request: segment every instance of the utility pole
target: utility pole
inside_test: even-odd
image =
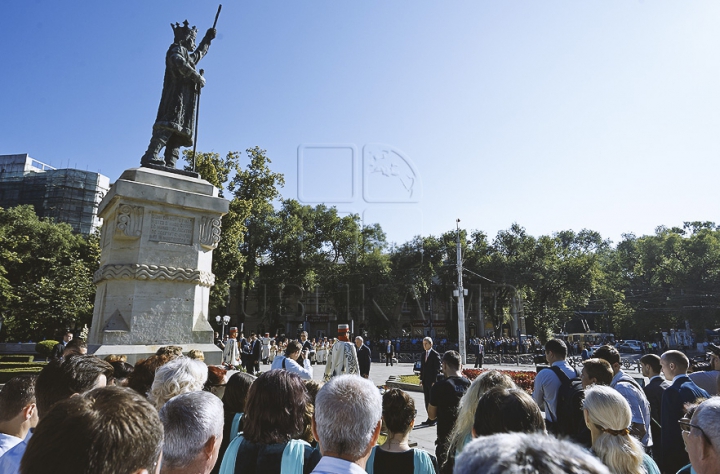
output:
[[[460,219],[456,219],[457,234],[456,238],[457,256],[457,271],[458,277],[457,290],[454,292],[458,299],[458,339],[459,351],[461,358],[462,364],[466,364],[466,349],[465,326],[465,318],[464,301],[465,291],[463,287],[462,272],[462,259],[459,224]]]

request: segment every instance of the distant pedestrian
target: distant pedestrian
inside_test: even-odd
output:
[[[364,378],[369,378],[369,374],[371,363],[371,352],[368,346],[365,345],[362,337],[358,336],[355,338],[355,342],[357,349],[357,356],[359,368],[360,375]]]
[[[395,353],[395,351],[391,340],[389,339],[388,339],[386,348],[385,349],[386,362],[386,366],[391,365],[389,366],[393,366],[393,360]]]

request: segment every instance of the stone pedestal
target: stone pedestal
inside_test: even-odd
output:
[[[162,345],[181,345],[185,350],[202,349],[209,364],[220,363],[221,351],[213,345],[213,330],[207,321],[210,289],[215,281],[211,270],[212,252],[219,242],[221,218],[229,210],[229,202],[217,196],[218,190],[207,181],[147,168],[127,169],[113,185],[100,204],[98,214],[103,220],[100,269],[93,275],[97,289],[89,345],[100,356],[111,353],[133,355],[130,359],[138,359],[152,354]]]

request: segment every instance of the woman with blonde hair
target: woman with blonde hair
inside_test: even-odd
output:
[[[583,407],[586,424],[590,430],[592,441],[592,450],[613,474],[659,474],[660,472],[654,461],[646,454],[640,441],[630,435],[629,427],[632,421],[632,415],[630,406],[623,396],[614,389],[608,386],[593,385],[586,389]]]
[[[463,396],[460,401],[457,420],[453,429],[450,435],[449,448],[449,453],[459,454],[465,445],[472,440],[472,430],[476,412],[480,398],[491,389],[495,387],[500,387],[510,389],[518,388],[508,375],[496,370],[491,370],[481,374],[476,378]]]

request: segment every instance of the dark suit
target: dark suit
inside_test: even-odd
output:
[[[661,464],[662,449],[660,448],[661,444],[661,415],[662,397],[665,390],[672,384],[660,377],[654,377],[643,389],[650,404],[651,414],[651,432],[654,445],[652,454],[657,464]]]
[[[62,341],[54,346],[51,355],[51,359],[62,359],[63,355],[66,345]]]
[[[390,344],[385,346],[384,350],[386,357],[386,366],[391,365],[392,367],[393,363],[393,358],[395,354],[395,350],[393,345],[391,342]]]
[[[426,410],[430,400],[430,391],[432,386],[436,381],[441,366],[439,353],[431,348],[426,361],[426,353],[424,350],[421,354],[421,361],[420,380],[423,387],[424,399]]]
[[[662,397],[661,412],[662,440],[661,444],[662,454],[662,461],[661,470],[665,472],[674,473],[690,462],[685,447],[684,442],[678,420],[684,416],[684,404],[693,402],[698,398],[709,398],[708,392],[698,387],[687,375],[679,375],[674,378],[671,385],[667,387]]]
[[[360,375],[365,378],[368,378],[371,362],[371,352],[368,346],[362,344],[357,350],[357,355]]]
[[[251,356],[252,364],[254,372],[259,372],[259,363],[261,356],[261,347],[262,345],[260,339],[256,339],[252,342],[251,351]]]

